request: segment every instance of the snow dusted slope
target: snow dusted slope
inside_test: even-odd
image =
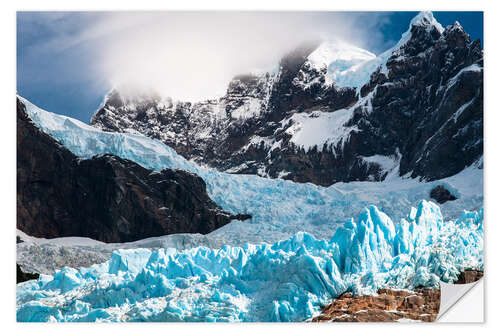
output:
[[[27,108],[27,113],[40,128],[55,138],[78,156],[88,158],[98,154],[110,153],[136,162],[150,169],[159,170],[166,168],[180,168],[197,174],[205,180],[209,196],[221,207],[230,212],[247,213],[253,216],[251,221],[242,222],[234,221],[208,235],[211,244],[226,244],[241,245],[247,242],[273,242],[285,239],[300,231],[306,231],[319,238],[326,239],[333,235],[336,228],[350,218],[359,214],[363,208],[373,204],[397,221],[402,218],[411,206],[417,205],[420,200],[428,198],[431,189],[440,184],[447,188],[459,199],[442,204],[445,219],[457,219],[464,209],[480,209],[482,205],[482,170],[472,166],[461,173],[447,179],[426,183],[421,183],[414,179],[404,179],[397,177],[384,183],[364,182],[338,183],[327,188],[308,183],[304,184],[278,179],[267,179],[252,175],[232,175],[200,167],[186,160],[177,154],[172,149],[157,141],[140,135],[103,132],[73,119],[48,112],[38,108],[24,99],[20,98]],[[187,239],[193,236],[185,235]]]
[[[483,212],[466,212],[455,222],[444,222],[439,207],[431,202],[422,201],[417,209],[412,208],[407,218],[397,225],[374,205],[363,211],[357,222],[350,220],[339,229],[330,241],[318,240],[306,233],[299,233],[290,239],[273,244],[247,245],[240,247],[225,246],[218,250],[200,247],[182,251],[171,248],[152,252],[146,249],[122,250],[113,253],[110,262],[78,270],[65,268],[52,276],[43,275],[38,279],[17,285],[17,321],[303,321],[317,314],[322,304],[346,291],[364,294],[374,292],[380,287],[413,288],[420,286],[439,288],[439,280],[454,282],[458,277],[459,272],[467,268],[483,269]]]

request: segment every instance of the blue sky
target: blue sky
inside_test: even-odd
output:
[[[119,12],[17,12],[17,92],[44,109],[76,118],[87,123],[109,89],[118,82],[143,81],[153,77],[152,86],[160,81],[175,97],[200,99],[223,92],[228,81],[234,74],[255,69],[267,69],[278,60],[281,54],[292,47],[298,40],[315,37],[345,39],[376,54],[383,52],[397,42],[417,12],[381,12],[353,13],[345,12],[297,13],[193,12],[147,13]],[[434,12],[435,17],[444,27],[458,20],[473,40],[479,38],[483,41],[483,12]]]

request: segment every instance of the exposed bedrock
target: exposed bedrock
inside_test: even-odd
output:
[[[39,275],[38,273],[34,273],[24,272],[21,268],[19,264],[16,264],[16,283],[19,283],[35,279],[38,279]]]
[[[448,201],[452,201],[457,199],[454,195],[450,193],[450,191],[443,186],[442,185],[438,185],[431,190],[430,194],[430,198],[435,199],[438,203],[442,204]]]

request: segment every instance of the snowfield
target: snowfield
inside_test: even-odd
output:
[[[349,138],[351,131],[356,131],[357,127],[346,127],[345,124],[351,119],[354,108],[336,110],[335,112],[323,112],[318,110],[310,112],[295,113],[291,116],[281,121],[282,124],[286,124],[292,121],[293,125],[286,130],[287,134],[291,135],[290,141],[296,145],[303,148],[307,151],[315,147],[318,151],[322,151],[324,145],[335,147],[340,143],[345,141]]]

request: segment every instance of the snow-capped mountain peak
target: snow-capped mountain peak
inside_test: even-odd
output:
[[[324,70],[326,68],[327,72],[326,76],[329,82],[335,82],[335,79],[342,73],[356,65],[376,57],[373,53],[345,42],[338,40],[329,40],[321,43],[318,48],[311,53],[307,58],[307,62],[314,68],[320,71]]]
[[[403,33],[399,41],[392,47],[375,57],[366,60],[350,68],[341,74],[337,79],[337,84],[342,87],[357,87],[359,88],[366,84],[370,79],[371,74],[379,67],[383,74],[387,74],[387,70],[386,63],[391,56],[395,54],[399,54],[401,49],[412,39],[415,27],[420,27],[424,29],[426,35],[432,34],[436,30],[438,35],[441,35],[445,30],[439,22],[434,17],[431,11],[422,11],[412,19],[406,32]]]
[[[432,12],[430,11],[422,11],[410,21],[410,31],[412,26],[421,26],[425,27],[429,29],[432,29],[432,27],[436,28],[439,32],[439,33],[443,33],[444,29],[440,23],[435,19]]]

